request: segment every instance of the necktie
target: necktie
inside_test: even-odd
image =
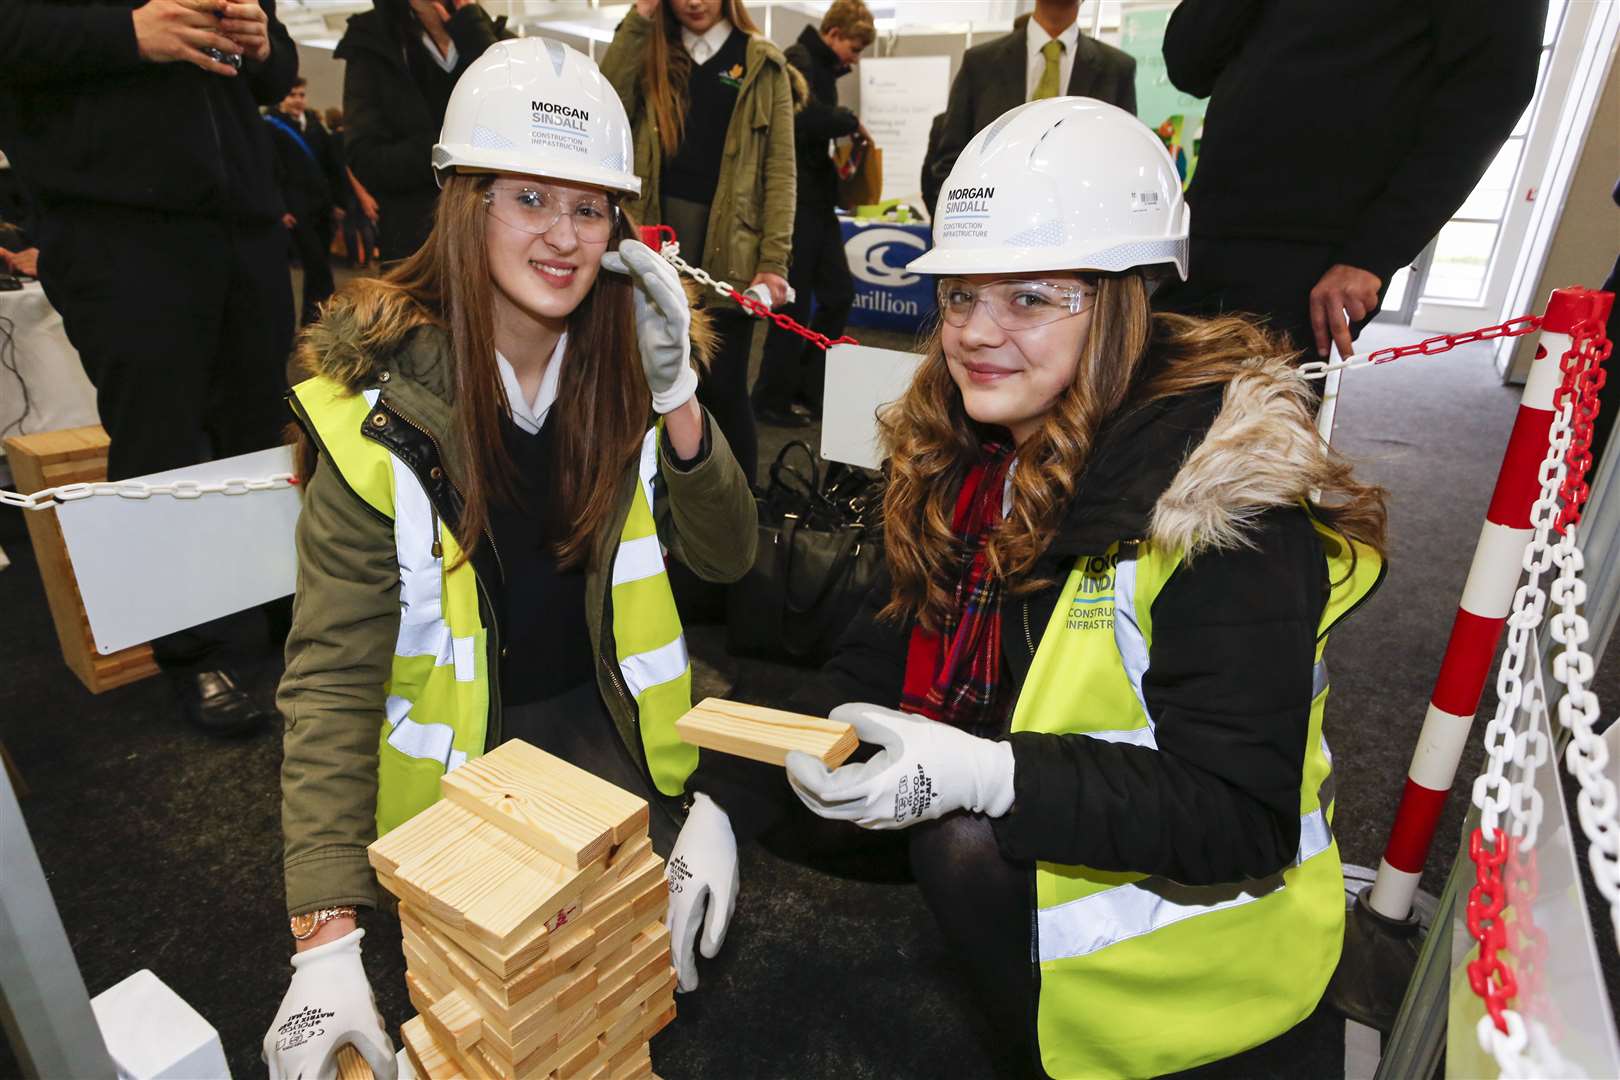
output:
[[[1042,46],[1040,50],[1045,59],[1045,67],[1032,95],[1030,100],[1039,100],[1059,96],[1060,58],[1065,48],[1064,42],[1057,39],[1051,39]]]

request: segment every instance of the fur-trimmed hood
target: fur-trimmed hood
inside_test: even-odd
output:
[[[1292,365],[1282,360],[1256,360],[1246,372],[1223,385],[1129,409],[1104,430],[1050,551],[1056,556],[1095,552],[1121,539],[1141,539],[1194,556],[1203,551],[1245,546],[1250,525],[1268,509],[1300,504],[1320,482],[1329,461],[1313,422],[1314,394]]]

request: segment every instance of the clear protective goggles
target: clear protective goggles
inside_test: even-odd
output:
[[[1083,283],[1060,283],[1031,279],[1008,279],[979,284],[960,277],[945,277],[938,282],[937,295],[941,317],[952,327],[966,326],[976,306],[983,301],[992,320],[1005,331],[1016,331],[1034,328],[1077,315],[1089,309],[1096,295],[1095,288]]]
[[[524,232],[541,235],[553,229],[561,219],[567,218],[578,241],[587,244],[604,244],[612,237],[620,212],[618,207],[606,194],[562,192],[541,184],[519,181],[499,181],[484,192],[483,199],[491,215],[506,225]]]

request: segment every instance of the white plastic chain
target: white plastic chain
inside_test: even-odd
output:
[[[277,473],[259,479],[231,478],[219,482],[207,483],[184,479],[161,484],[149,484],[138,481],[75,483],[49,488],[27,495],[0,489],[0,505],[30,510],[48,509],[60,504],[98,496],[112,496],[143,501],[157,495],[183,499],[194,499],[213,494],[236,496],[285,488],[296,484],[296,477],[290,473]]]
[[[1554,640],[1564,647],[1554,658],[1554,677],[1567,688],[1557,707],[1560,722],[1573,733],[1565,763],[1581,785],[1577,814],[1589,844],[1588,859],[1594,882],[1608,903],[1614,932],[1620,941],[1620,803],[1614,783],[1605,775],[1607,744],[1592,729],[1599,715],[1599,701],[1588,688],[1595,664],[1584,648],[1590,628],[1579,610],[1585,599],[1584,562],[1574,524],[1564,527],[1555,546],[1550,537],[1560,515],[1559,493],[1566,475],[1576,394],[1570,393],[1554,412],[1547,455],[1539,468],[1540,494],[1530,511],[1534,532],[1522,559],[1527,578],[1516,592],[1507,624],[1508,638],[1497,679],[1498,707],[1483,736],[1488,764],[1473,786],[1473,800],[1482,812],[1481,826],[1488,837],[1501,827],[1502,814],[1511,816],[1510,830],[1524,852],[1534,849],[1542,816],[1542,799],[1534,787],[1535,769],[1547,760],[1549,749],[1538,722],[1547,705],[1539,686],[1533,688],[1530,702],[1525,701],[1524,667],[1527,653],[1535,648],[1535,632],[1546,618],[1548,597],[1540,578],[1556,561],[1559,573],[1551,585],[1552,599],[1559,609],[1548,624]],[[1498,1031],[1487,1012],[1477,1027],[1478,1042],[1496,1061],[1504,1078],[1565,1077],[1570,1069],[1539,1023],[1510,1008],[1503,1013],[1509,1032]],[[1531,714],[1528,729],[1519,732],[1514,722],[1522,706]],[[1517,784],[1508,782],[1508,764],[1517,763],[1522,773]]]

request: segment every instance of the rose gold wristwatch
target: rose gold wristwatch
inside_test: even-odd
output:
[[[302,941],[312,937],[322,925],[334,919],[344,917],[353,918],[357,917],[357,910],[353,905],[321,909],[297,915],[291,916],[289,921],[291,933],[295,940]]]

